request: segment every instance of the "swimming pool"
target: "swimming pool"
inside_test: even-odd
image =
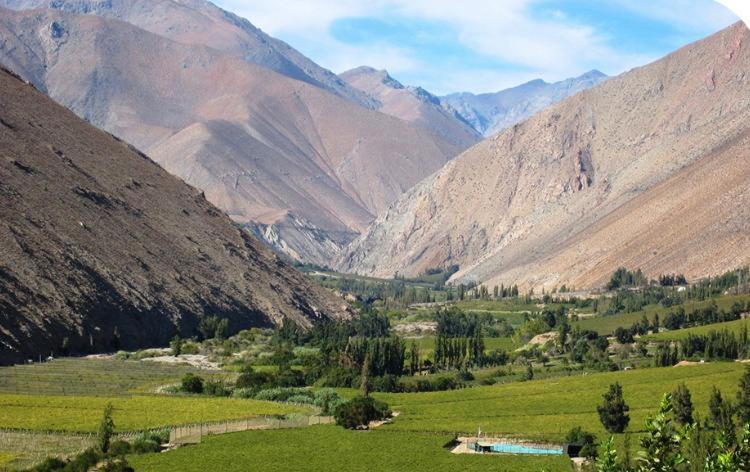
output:
[[[517,454],[542,455],[562,455],[564,452],[562,447],[550,446],[535,446],[519,444],[505,443],[469,443],[469,448],[477,452],[492,453]]]

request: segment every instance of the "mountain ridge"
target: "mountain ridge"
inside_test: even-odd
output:
[[[13,74],[0,67],[0,190],[4,203],[0,209],[0,245],[3,255],[0,261],[0,363],[14,362],[63,352],[64,338],[68,353],[88,353],[164,345],[175,335],[194,336],[201,318],[214,315],[228,319],[231,332],[253,326],[270,327],[290,319],[306,327],[322,319],[340,319],[352,316],[344,301],[309,280],[244,231],[236,227],[227,216],[205,199],[203,193],[174,177],[130,145],[90,125]]]
[[[635,69],[567,99],[525,121],[474,146],[405,194],[364,233],[338,262],[338,269],[371,275],[416,274],[430,268],[458,264],[461,268],[452,280],[551,289],[561,286],[601,287],[614,270],[622,265],[643,267],[652,278],[662,273],[681,272],[692,278],[730,270],[747,262],[750,246],[746,195],[740,184],[748,172],[748,159],[742,159],[742,145],[747,128],[750,111],[746,71],[750,60],[747,28],[740,23],[680,50],[652,64]],[[656,215],[684,230],[668,242],[645,225]],[[687,215],[671,202],[680,201],[693,212]],[[699,193],[695,188],[695,175],[705,176]],[[719,167],[714,170],[702,163],[710,160]],[[671,182],[672,194],[660,191]],[[630,227],[615,224],[620,221],[630,221]],[[692,214],[702,214],[705,220],[695,219]],[[639,208],[650,208],[647,216]],[[698,194],[706,198],[695,202]]]

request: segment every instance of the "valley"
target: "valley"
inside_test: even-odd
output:
[[[684,2],[685,17],[663,18],[675,6],[654,0],[655,9],[623,3],[542,3],[290,2],[179,0],[0,0],[0,470],[21,472],[483,470],[517,472],[750,472],[750,104],[750,30],[732,14],[707,0]],[[686,22],[690,15],[704,18],[710,26]]]

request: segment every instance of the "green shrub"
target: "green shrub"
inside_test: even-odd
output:
[[[314,398],[312,391],[306,388],[295,387],[287,388],[279,387],[275,388],[263,390],[254,395],[255,400],[261,400],[283,402],[289,401],[290,398],[297,396],[305,396],[309,398],[311,403]]]
[[[337,424],[348,429],[354,429],[367,427],[370,422],[387,418],[391,416],[391,411],[385,403],[376,400],[371,397],[365,397],[359,396],[347,402],[342,403],[335,409],[334,416]]]
[[[338,405],[339,405],[344,401],[335,390],[328,388],[315,392],[314,397],[314,404],[320,408],[323,415],[332,415]]]
[[[112,456],[123,456],[129,454],[131,451],[131,445],[127,441],[121,440],[116,440],[111,443],[109,447],[108,454]]]
[[[204,389],[204,382],[202,378],[196,375],[191,373],[187,373],[182,379],[181,388],[182,392],[198,394],[203,393]]]
[[[566,437],[566,442],[567,442],[581,446],[580,456],[588,458],[596,458],[598,453],[597,449],[598,445],[596,436],[592,433],[585,431],[580,427],[575,427],[569,431]]]
[[[217,396],[222,397],[229,396],[231,392],[224,386],[223,382],[218,380],[216,381],[209,381],[205,382],[203,390],[205,394],[212,396]]]
[[[286,400],[286,401],[290,403],[305,404],[312,404],[314,403],[314,399],[307,395],[295,395],[290,397]]]

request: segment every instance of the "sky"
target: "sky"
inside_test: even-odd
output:
[[[713,0],[286,0],[215,0],[219,5],[244,17],[267,33],[285,41],[319,64],[337,73],[362,65],[385,69],[402,83],[419,86],[440,95],[456,92],[493,92],[539,78],[552,82],[579,75],[595,68],[612,76],[655,60],[682,46],[709,35],[739,20],[731,11]]]

